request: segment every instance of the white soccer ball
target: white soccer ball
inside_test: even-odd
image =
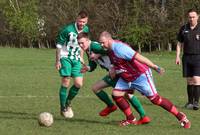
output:
[[[53,123],[53,115],[51,113],[47,112],[43,112],[39,114],[38,121],[41,126],[43,126],[50,127]]]

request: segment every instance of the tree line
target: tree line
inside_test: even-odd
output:
[[[176,43],[176,36],[180,26],[187,22],[187,18],[186,13],[189,8],[194,8],[200,11],[200,0],[44,0],[0,0],[0,19],[1,17],[0,26],[0,46],[16,47],[23,48],[21,47],[38,48],[55,48],[55,38],[59,29],[63,26],[75,20],[77,13],[81,10],[87,11],[89,15],[89,25],[91,29],[91,38],[94,40],[98,40],[98,35],[102,30],[106,30],[112,33],[115,38],[125,41],[133,46],[140,51],[169,50],[175,49]]]

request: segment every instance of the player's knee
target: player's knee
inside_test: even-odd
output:
[[[83,83],[81,82],[73,84],[76,86],[74,87],[81,88],[83,85]]]
[[[152,100],[151,98],[151,102],[156,105],[160,105],[160,104],[162,101],[162,97],[158,95],[156,95]]]
[[[80,88],[83,86],[83,78],[81,77],[76,77],[74,81],[74,83],[75,87]]]
[[[99,91],[99,88],[95,85],[92,86],[92,91],[95,93]]]
[[[63,77],[62,80],[62,86],[68,87],[70,83],[70,79],[67,77]]]
[[[125,96],[125,93],[127,92],[116,89],[113,89],[112,94],[114,96]]]

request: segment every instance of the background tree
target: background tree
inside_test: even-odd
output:
[[[10,34],[15,36],[17,39],[19,46],[19,47],[23,47],[21,46],[24,45],[27,47],[33,47],[33,46],[32,42],[36,40],[38,36],[38,32],[37,19],[39,18],[38,13],[38,1],[36,0],[29,0],[29,2],[24,1],[12,0],[8,0],[10,1],[5,1],[4,6],[2,11],[6,18],[6,22],[7,22],[9,26]]]
[[[80,10],[86,10],[89,14],[89,23],[92,35],[92,39],[98,40],[99,33],[105,30],[111,32],[114,37],[125,41],[133,45],[140,50],[148,51],[157,50],[171,50],[175,49],[176,43],[176,35],[181,25],[183,25],[187,19],[185,14],[189,8],[195,8],[200,12],[200,1],[194,0],[187,1],[183,0],[178,1],[176,0],[125,0],[63,0],[28,0],[30,1],[22,0],[0,0],[0,15],[1,19],[0,26],[0,38],[1,46],[20,47],[26,47],[51,48],[55,47],[55,38],[59,29],[64,25],[74,21],[77,15]]]

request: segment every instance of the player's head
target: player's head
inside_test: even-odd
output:
[[[105,31],[101,33],[99,39],[99,41],[103,47],[107,49],[111,48],[113,38],[112,40],[112,38],[111,34],[109,32]]]
[[[189,9],[187,13],[188,15],[188,20],[191,26],[192,25],[193,26],[197,24],[198,22],[199,15],[198,14],[196,10],[194,9],[190,9],[190,11]]]
[[[83,33],[79,33],[77,39],[80,47],[85,51],[89,48],[90,44],[91,41],[90,41],[88,33],[82,32]]]
[[[88,20],[88,16],[87,12],[83,11],[80,11],[77,17],[76,22],[78,29],[78,30],[82,30],[85,25],[87,24]]]

